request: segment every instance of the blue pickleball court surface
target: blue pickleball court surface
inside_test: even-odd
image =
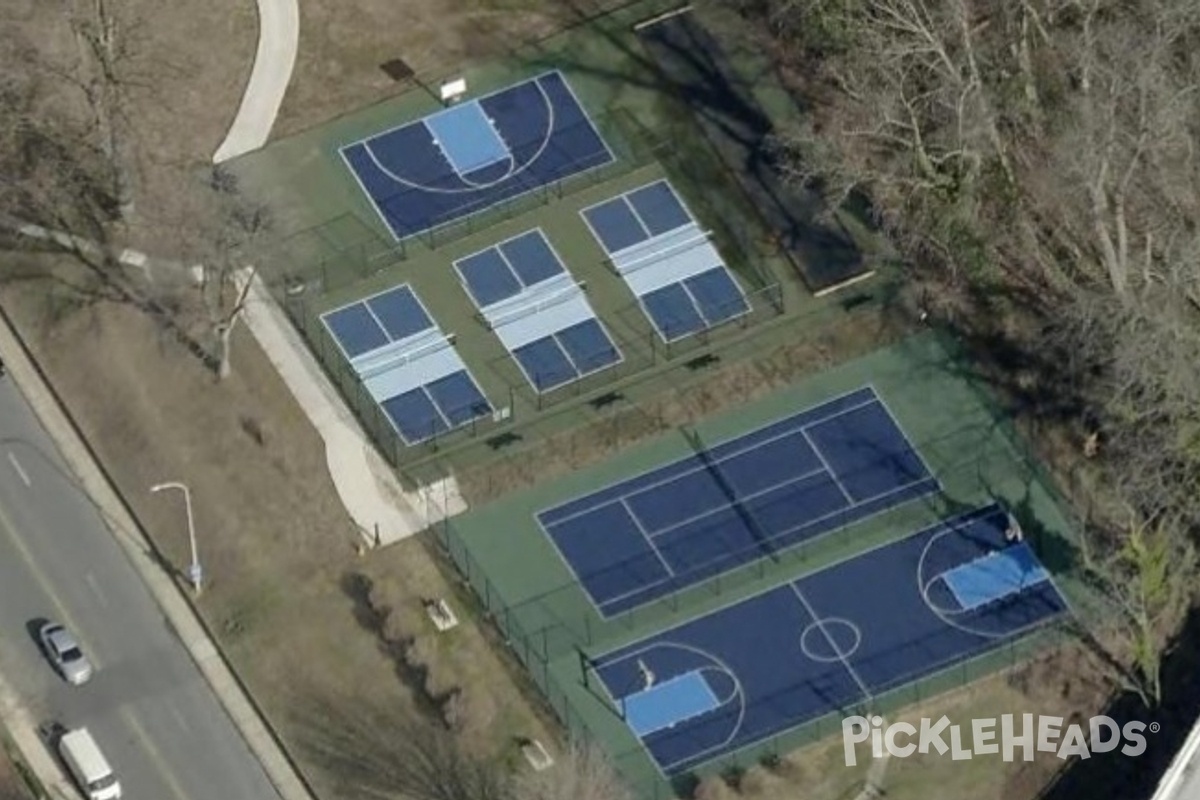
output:
[[[439,436],[492,413],[492,407],[454,348],[452,339],[442,332],[411,286],[402,284],[322,314],[322,321],[369,394],[407,445],[417,444]]]
[[[439,227],[571,176],[613,162],[613,155],[561,72],[551,72],[342,147],[341,156],[385,224],[399,241]]]
[[[992,650],[1068,612],[1067,603],[1048,576],[972,608],[960,606],[948,584],[955,569],[993,554],[1014,551],[1019,562],[1036,566],[1036,558],[1026,545],[1005,546],[1006,512],[993,505],[937,525],[596,658],[591,665],[605,692],[662,771],[671,776],[834,712],[849,713],[864,701]],[[643,706],[645,669],[650,670],[661,685],[688,684],[682,698],[663,697],[650,714]],[[708,687],[707,695],[696,683],[699,676]]]
[[[938,490],[939,486],[874,389],[865,387],[695,454],[542,512],[537,519],[602,615],[609,617]]]
[[[640,304],[663,341],[672,342],[735,320],[750,312],[749,302],[706,232],[702,230],[668,180],[658,180],[584,209],[580,213],[588,227]]]

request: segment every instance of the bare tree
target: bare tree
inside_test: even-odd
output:
[[[507,776],[495,765],[464,751],[446,728],[418,720],[411,710],[365,705],[348,699],[341,701],[331,699],[323,701],[305,700],[295,719],[298,743],[336,791],[347,800],[496,800],[509,800]]]
[[[137,23],[125,20],[106,0],[71,0],[68,17],[79,55],[57,63],[39,54],[13,31],[0,31],[0,51],[31,67],[0,77],[0,97],[9,112],[0,135],[0,226],[8,230],[10,245],[65,254],[77,269],[55,268],[52,278],[87,302],[112,301],[131,305],[154,317],[223,379],[231,370],[231,338],[245,306],[258,247],[270,224],[264,208],[247,200],[229,174],[215,170],[206,180],[182,169],[172,195],[142,209],[136,221],[137,230],[156,247],[155,259],[131,258],[126,244],[131,235],[136,156],[127,98],[142,85],[136,41]]]
[[[866,193],[917,281],[959,292],[965,312],[950,321],[973,340],[1005,352],[1006,363],[1039,364],[1038,390],[1048,408],[1087,411],[1091,434],[1104,443],[1092,460],[1102,475],[1094,492],[1114,499],[1122,511],[1102,521],[1111,535],[1089,537],[1088,571],[1116,608],[1117,632],[1136,690],[1149,700],[1159,700],[1158,663],[1198,569],[1188,541],[1200,528],[1200,277],[1200,96],[1200,6],[1191,0],[825,0],[801,4],[786,0],[744,0],[737,5],[771,50],[792,61],[786,74],[805,76],[793,86],[811,101],[812,111],[779,138],[793,178],[823,188],[833,207],[852,191]],[[836,31],[835,46],[822,46],[798,30],[798,20],[815,29]],[[1002,305],[1006,298],[1020,298],[1020,316]],[[1014,377],[1013,396],[1026,392]],[[1075,417],[1050,423],[1080,425]]]

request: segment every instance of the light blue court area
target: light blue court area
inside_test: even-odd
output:
[[[1027,543],[1022,542],[991,553],[973,561],[954,568],[944,574],[943,578],[962,610],[972,610],[1020,592],[1050,578],[1049,573],[1042,567],[1033,551]]]
[[[477,101],[471,101],[427,117],[423,121],[445,158],[460,176],[502,161],[510,160],[512,155],[496,130],[494,125]]]
[[[410,445],[426,441],[492,413],[492,408],[453,347],[453,339],[441,331],[409,285],[401,285],[322,315],[323,322],[344,353],[367,391],[405,442]]]
[[[542,232],[535,229],[458,260],[455,264],[461,283],[487,323],[513,356],[529,383],[539,392],[547,392],[621,363],[622,356],[609,334],[596,316],[580,285],[574,281]]]
[[[705,231],[694,220],[668,181],[660,180],[581,211],[593,235],[609,255],[613,265],[639,300],[643,309],[665,342],[671,342],[735,319],[749,312],[749,303]]]
[[[637,735],[644,736],[667,728],[718,708],[721,704],[703,674],[698,670],[682,674],[621,699],[621,703],[626,722]]]

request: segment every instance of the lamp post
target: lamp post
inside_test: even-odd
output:
[[[155,493],[168,489],[176,489],[182,492],[184,496],[191,555],[191,562],[187,571],[187,576],[198,596],[202,591],[202,568],[198,558],[193,515],[189,489],[185,484],[178,482],[166,482],[152,486],[150,492]]]

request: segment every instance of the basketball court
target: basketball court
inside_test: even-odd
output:
[[[874,697],[983,654],[1067,612],[1067,603],[1028,543],[1010,538],[1011,516],[1001,507],[993,504],[939,524],[593,659],[588,680],[622,717],[664,775],[672,775],[829,714],[871,708]]]
[[[377,213],[398,241],[487,209],[512,198],[614,160],[613,155],[561,72],[550,72],[479,98],[465,100],[419,119],[342,147],[340,154]]]

